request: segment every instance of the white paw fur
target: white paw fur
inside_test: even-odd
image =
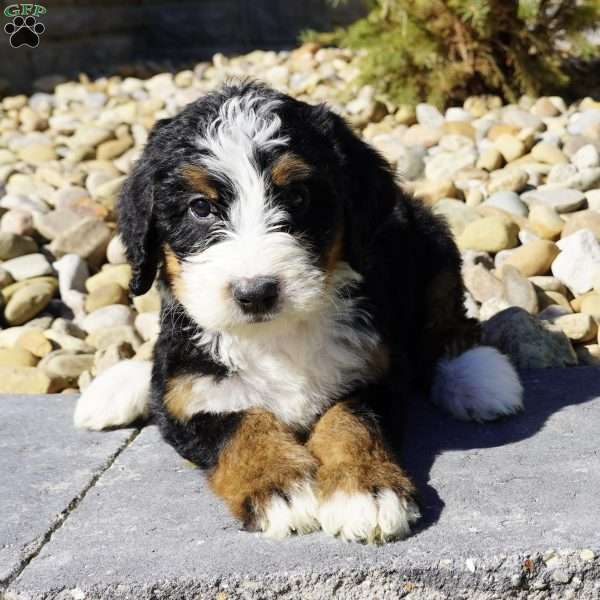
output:
[[[128,360],[121,362],[106,370],[93,381],[84,391],[78,401],[76,406],[73,420],[76,427],[84,429],[99,430],[111,427],[124,426],[148,415],[148,405],[152,364],[148,361],[140,361]]]
[[[318,503],[311,483],[306,481],[287,491],[288,499],[274,494],[258,521],[258,526],[265,536],[276,539],[282,539],[294,533],[305,534],[319,529],[319,523],[317,519]]]
[[[337,491],[320,505],[319,512],[319,519],[322,529],[327,533],[333,536],[338,536],[347,541],[366,542],[370,543],[405,538],[410,534],[410,525],[420,518],[419,509],[412,499],[400,496],[390,489],[382,489],[375,495],[367,493],[355,493],[351,494],[341,491]]]
[[[492,347],[482,346],[472,349],[453,359],[444,359],[438,363],[432,391],[432,401],[446,410],[455,417],[462,420],[487,421],[517,413],[523,409],[522,394],[523,390],[517,373],[508,358]]]

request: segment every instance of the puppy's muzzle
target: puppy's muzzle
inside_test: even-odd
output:
[[[259,316],[271,311],[276,307],[280,292],[280,286],[279,281],[276,277],[264,276],[260,276],[252,278],[243,278],[239,280],[232,285],[232,294],[234,299],[240,308],[247,314]]]

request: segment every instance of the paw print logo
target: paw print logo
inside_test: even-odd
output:
[[[40,38],[38,37],[43,34],[45,30],[45,26],[34,17],[30,16],[24,18],[20,16],[16,16],[13,20],[5,25],[4,30],[6,34],[10,35],[9,42],[14,49],[24,45],[35,48],[39,45]]]

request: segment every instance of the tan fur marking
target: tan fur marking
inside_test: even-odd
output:
[[[414,494],[415,489],[412,483],[396,463],[392,455],[386,448],[380,433],[373,427],[369,426],[351,411],[351,401],[345,401],[335,405],[326,412],[318,422],[307,444],[308,448],[320,463],[316,478],[317,492],[320,499],[324,500],[338,490],[348,493],[369,493],[381,488],[390,488],[400,495],[407,496]]]
[[[184,422],[190,419],[186,409],[191,397],[192,391],[193,377],[189,375],[175,377],[167,382],[166,391],[163,401],[166,409],[174,418]]]
[[[182,270],[180,262],[173,250],[169,245],[165,244],[163,247],[163,258],[169,285],[174,295],[180,300],[182,296],[183,284],[181,277],[181,272]]]
[[[312,476],[316,467],[316,462],[306,448],[298,442],[292,430],[283,424],[271,413],[260,410],[249,410],[236,431],[220,455],[218,463],[209,479],[212,489],[223,498],[235,516],[250,526],[253,515],[248,512],[250,508],[259,514],[275,493],[289,491],[295,482],[303,481]]]
[[[218,199],[218,193],[215,187],[211,183],[208,171],[202,167],[194,165],[188,165],[182,168],[183,175],[194,190],[204,196],[209,200],[214,201]]]
[[[340,225],[332,245],[325,257],[325,272],[328,278],[335,270],[340,260],[343,260],[343,225]]]
[[[312,173],[312,167],[298,156],[290,152],[286,152],[275,161],[271,172],[273,182],[279,186],[287,185],[293,181],[301,180],[306,178]]]

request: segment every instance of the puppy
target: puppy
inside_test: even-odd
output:
[[[205,469],[211,486],[245,527],[278,538],[320,529],[347,540],[373,542],[405,537],[419,516],[414,487],[398,460],[399,423],[406,394],[416,387],[429,390],[433,401],[458,418],[483,421],[518,412],[522,406],[520,380],[507,359],[491,347],[479,347],[480,325],[465,315],[459,253],[444,222],[399,188],[388,165],[378,153],[358,138],[341,118],[323,106],[311,106],[253,82],[228,85],[187,106],[178,116],[157,123],[139,160],[122,191],[119,206],[119,227],[133,271],[131,290],[137,295],[147,292],[157,277],[162,291],[161,331],[155,347],[152,369],[144,363],[122,363],[93,382],[80,401],[75,417],[76,425],[92,428],[122,425],[150,412],[165,438],[182,456]]]

